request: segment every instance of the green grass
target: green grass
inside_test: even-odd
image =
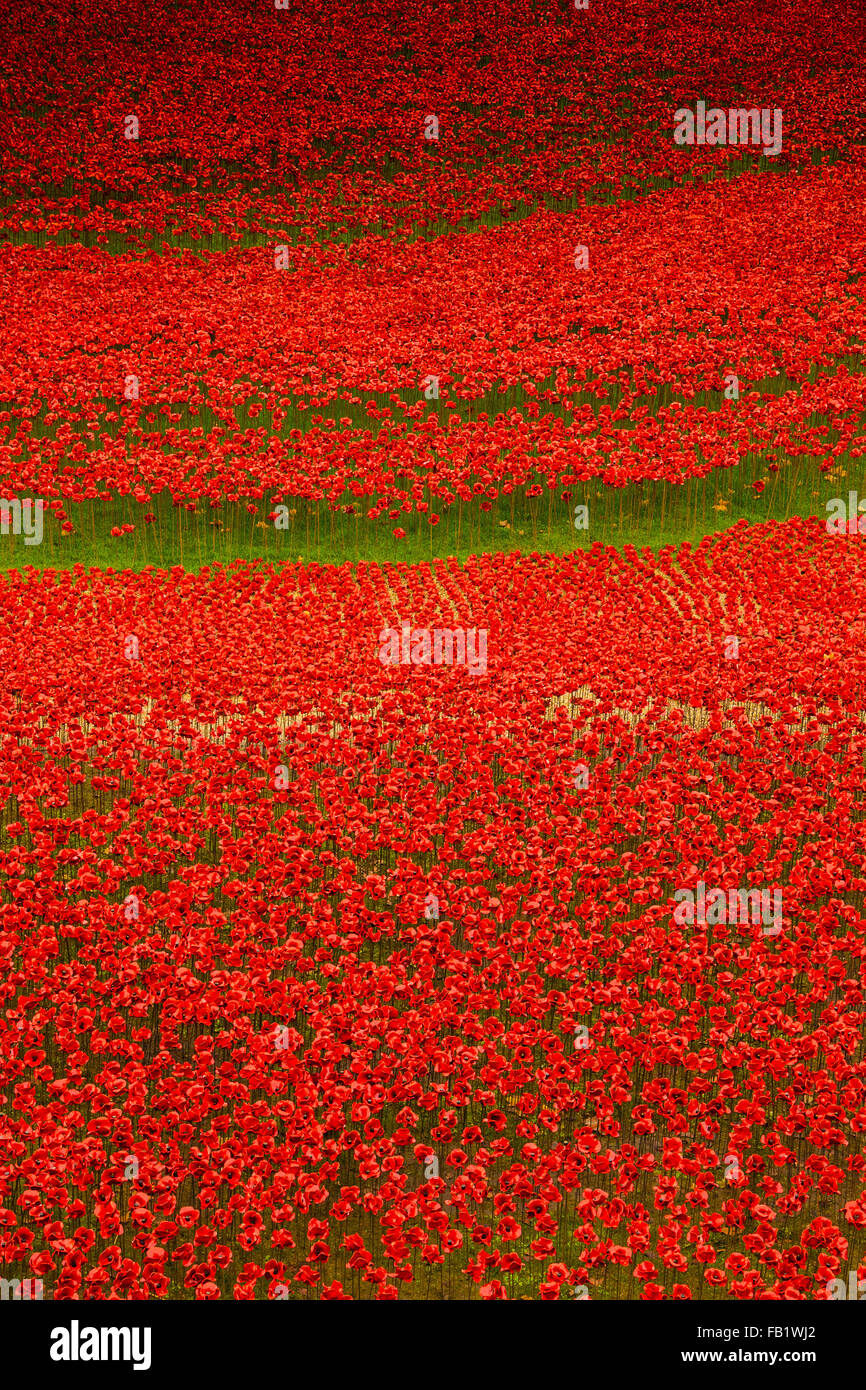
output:
[[[548,489],[544,470],[502,496],[509,484],[506,458],[501,459],[500,497],[483,513],[476,498],[446,507],[425,488],[428,513],[406,512],[369,521],[367,513],[377,498],[344,492],[334,511],[327,504],[283,493],[278,496],[293,512],[288,530],[278,531],[266,519],[276,500],[273,491],[259,497],[255,516],[246,511],[246,499],[214,509],[201,499],[192,513],[165,493],[140,504],[129,497],[64,505],[74,533],[64,536],[53,513],[46,513],[43,545],[27,547],[20,537],[0,536],[0,569],[69,568],[77,564],[135,570],[179,565],[193,571],[207,564],[255,559],[326,563],[418,561],[502,551],[565,553],[594,544],[656,548],[701,539],[742,519],[750,523],[816,515],[826,520],[826,500],[866,486],[862,459],[844,453],[827,476],[817,466],[840,439],[829,417],[815,413],[800,425],[820,454],[767,458],[756,444],[735,469],[720,469],[681,484],[649,480],[614,489],[597,480],[565,488]],[[216,427],[290,439],[303,452],[302,437],[311,429],[324,434],[337,469],[345,426],[376,439],[386,418],[399,437],[412,436],[416,420],[395,421],[392,406],[438,417],[438,429],[428,440],[433,477],[460,434],[458,423],[492,421],[514,410],[532,419],[548,414],[566,421],[582,409],[589,420],[606,406],[624,444],[634,420],[616,416],[624,384],[573,383],[568,384],[555,391],[557,372],[535,385],[516,383],[504,391],[495,385],[480,395],[461,397],[456,383],[435,402],[420,401],[418,391],[348,393],[333,401],[279,400],[280,418],[266,405],[267,387],[238,382],[243,398],[218,413],[207,403],[153,401],[137,406],[139,426],[118,417],[118,402],[103,398],[79,406],[76,434],[89,453],[100,428],[112,440],[126,429],[130,446],[144,441],[170,459],[185,448],[206,449],[205,441]],[[43,408],[25,419],[19,402],[5,402],[17,427],[36,439],[52,439],[59,421]],[[803,385],[780,373],[740,387],[749,395],[778,397]],[[812,383],[843,367],[857,376],[865,368],[862,355],[853,351],[832,364],[814,364],[806,379]],[[654,415],[677,399],[667,382],[635,400]],[[679,404],[729,410],[732,424],[737,417],[719,391],[704,391]],[[415,475],[394,470],[389,487],[410,492]],[[589,528],[576,531],[572,516],[577,505],[589,506]],[[57,487],[82,485],[65,467],[56,464]],[[257,473],[255,452],[245,455],[250,489]],[[128,523],[136,529],[121,538],[111,537],[111,529]],[[525,490],[533,482],[541,485],[541,496],[528,498]],[[752,488],[762,478],[767,486],[760,496]],[[398,525],[408,532],[403,540],[392,535]],[[426,518],[434,512],[441,518],[435,527]]]
[[[773,474],[756,456],[748,456],[736,469],[720,470],[680,485],[650,481],[613,489],[595,481],[574,486],[569,501],[547,488],[539,497],[527,498],[523,485],[481,511],[476,499],[441,510],[439,524],[431,526],[425,513],[411,512],[370,522],[365,514],[369,501],[346,496],[341,506],[355,506],[355,514],[329,510],[326,503],[285,497],[290,513],[288,530],[278,531],[266,518],[273,505],[268,496],[255,504],[259,510],[251,516],[244,501],[213,509],[205,501],[194,514],[162,495],[144,506],[127,497],[65,506],[75,533],[64,536],[53,513],[45,512],[43,544],[27,547],[22,536],[0,536],[0,569],[69,569],[76,565],[134,571],[179,566],[194,572],[206,565],[255,560],[330,564],[403,561],[410,563],[498,552],[565,554],[597,544],[657,548],[686,541],[696,544],[706,535],[727,529],[741,519],[751,524],[800,516],[826,517],[825,501],[864,487],[864,469],[843,459],[832,478],[819,474],[813,460],[787,461]],[[575,530],[574,507],[589,507],[589,527]],[[133,523],[135,530],[120,538],[110,536],[111,528]],[[765,492],[756,495],[751,484],[758,478],[767,478]],[[398,525],[407,531],[405,539],[396,539],[392,533]],[[149,510],[156,519],[147,525],[142,519]],[[431,512],[437,507],[436,499],[428,498]]]

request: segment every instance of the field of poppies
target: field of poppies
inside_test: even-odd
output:
[[[383,1],[316,11],[304,0],[231,0],[206,14],[187,0],[118,8],[93,0],[51,8],[29,0],[0,18],[0,783],[0,1284],[45,1300],[849,1300],[866,1288],[866,517],[864,325],[864,23],[850,4],[761,4],[451,3],[428,12]],[[674,111],[697,104],[781,110],[782,150],[673,143]]]

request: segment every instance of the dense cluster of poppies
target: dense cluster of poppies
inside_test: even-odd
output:
[[[230,243],[283,226],[304,240],[370,233],[393,237],[460,226],[494,212],[504,218],[533,204],[633,192],[657,181],[680,182],[737,165],[749,151],[727,146],[676,146],[674,112],[701,97],[722,108],[780,108],[783,113],[783,165],[792,167],[852,148],[863,128],[862,22],[847,4],[789,0],[782,17],[772,1],[703,4],[699,12],[689,0],[650,0],[636,9],[599,0],[578,11],[572,0],[537,0],[523,5],[449,3],[430,13],[380,1],[318,11],[301,0],[231,0],[204,23],[194,0],[131,1],[121,16],[107,0],[88,0],[47,13],[37,0],[26,0],[0,20],[5,53],[2,191],[16,200],[2,208],[2,228],[25,238],[83,237],[96,244],[146,245],[179,232],[203,242],[215,235]]]
[[[4,488],[71,502],[121,493],[147,507],[159,492],[191,504],[268,495],[322,499],[374,519],[400,509],[439,513],[460,498],[485,504],[516,489],[566,488],[594,477],[614,486],[645,477],[680,482],[760,452],[771,468],[802,453],[823,464],[863,452],[856,435],[864,404],[864,377],[856,350],[863,339],[863,230],[850,175],[830,171],[769,188],[758,173],[720,191],[686,189],[584,214],[538,213],[510,229],[391,248],[371,260],[343,249],[305,251],[292,271],[277,269],[270,249],[144,261],[79,248],[7,248],[0,256],[0,283],[6,308],[0,336],[0,398],[17,406],[0,419],[0,466]],[[586,246],[589,268],[575,269],[574,245]]]
[[[563,3],[407,16],[377,5],[314,17],[306,6],[236,0],[202,27],[198,6],[117,13],[97,3],[44,18],[34,47],[35,8],[12,18],[7,51],[23,58],[4,83],[0,224],[0,487],[50,498],[67,530],[63,501],[129,496],[147,512],[159,493],[189,507],[265,497],[312,499],[402,532],[407,510],[434,520],[457,501],[486,509],[502,494],[564,490],[593,478],[614,486],[649,477],[677,483],[758,455],[773,470],[802,453],[813,467],[860,454],[855,433],[863,410],[863,204],[862,91],[846,78],[857,58],[857,29],[845,7],[786,6],[784,45],[774,45],[774,6],[757,5],[715,30],[704,6],[700,46],[691,5],[644,6],[611,22],[606,0],[579,11]],[[784,114],[784,152],[773,162],[741,147],[674,145],[674,110],[704,96],[724,107],[778,107]],[[72,19],[92,36],[71,46]],[[98,80],[86,55],[100,52]]]
[[[203,572],[9,574],[0,586],[3,681],[0,951],[0,1256],[5,1276],[41,1279],[49,1298],[821,1298],[866,1273],[866,1062],[863,1058],[866,692],[862,540],[796,521],[734,529],[697,546],[621,555],[600,545],[572,557],[484,556],[461,566],[235,566]],[[408,619],[414,627],[487,629],[488,672],[379,662],[379,631]],[[781,932],[751,922],[677,924],[674,893],[701,882],[781,891]]]
[[[0,578],[0,1277],[39,1283],[47,1299],[828,1299],[866,1279],[866,922],[866,544],[852,523],[829,535],[822,516],[746,526],[659,551],[604,545],[610,488],[642,483],[643,502],[724,469],[766,499],[826,481],[856,522],[864,409],[862,24],[847,3],[717,4],[553,0],[426,7],[233,0],[206,12],[189,1],[23,3],[0,17],[0,500],[4,536],[29,496],[51,508],[50,525],[98,552],[100,518],[111,545],[200,540],[199,511],[241,515],[254,540],[282,520],[292,550],[330,508],[331,536],[377,522],[401,543],[471,508],[479,535],[493,506],[576,510],[592,484],[592,538],[574,555],[492,554],[418,564],[223,564],[132,570],[21,567]],[[781,112],[782,149],[674,143],[675,111],[697,105]],[[483,636],[484,660],[414,658],[410,633],[435,634],[436,653]],[[774,912],[707,912],[704,886]]]

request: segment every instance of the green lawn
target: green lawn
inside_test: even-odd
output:
[[[255,559],[311,563],[408,562],[509,551],[564,554],[596,544],[658,548],[692,542],[744,520],[750,524],[810,515],[826,518],[826,501],[862,484],[863,468],[841,459],[835,474],[821,475],[814,460],[790,461],[772,474],[761,461],[750,457],[739,466],[679,485],[651,481],[616,489],[593,483],[576,486],[569,501],[562,501],[558,491],[527,499],[523,486],[500,498],[484,513],[475,500],[442,510],[438,524],[432,527],[424,513],[403,513],[399,519],[367,520],[365,500],[348,497],[343,505],[355,505],[355,515],[329,510],[326,503],[287,498],[288,530],[277,530],[267,517],[273,503],[265,497],[252,516],[243,502],[225,504],[217,511],[205,503],[194,514],[162,495],[144,506],[128,498],[66,505],[75,532],[64,536],[53,513],[45,511],[43,544],[26,546],[22,536],[0,536],[0,569],[69,569],[76,565],[138,571],[150,566],[195,571],[208,564]],[[589,507],[587,529],[574,529],[574,508],[580,504]],[[111,528],[133,523],[135,530],[121,537],[111,537]],[[768,480],[760,495],[751,486],[759,477]],[[398,525],[407,531],[405,539],[396,539],[391,532]],[[156,518],[149,524],[142,519],[149,510]]]

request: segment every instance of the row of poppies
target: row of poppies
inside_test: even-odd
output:
[[[698,546],[622,555],[600,546],[571,558],[484,556],[465,565],[323,567],[236,565],[204,572],[10,574],[2,585],[3,727],[0,764],[8,792],[0,837],[3,1143],[0,1225],[4,1274],[42,1279],[51,1297],[629,1297],[822,1298],[866,1272],[866,1061],[863,1056],[865,667],[858,642],[866,591],[857,538],[830,538],[818,523],[731,530]],[[415,626],[487,628],[488,673],[379,663],[378,631],[407,617]],[[675,893],[701,884],[782,890],[782,930],[770,935],[753,921],[678,920]],[[730,631],[740,634],[736,660],[725,656]]]

